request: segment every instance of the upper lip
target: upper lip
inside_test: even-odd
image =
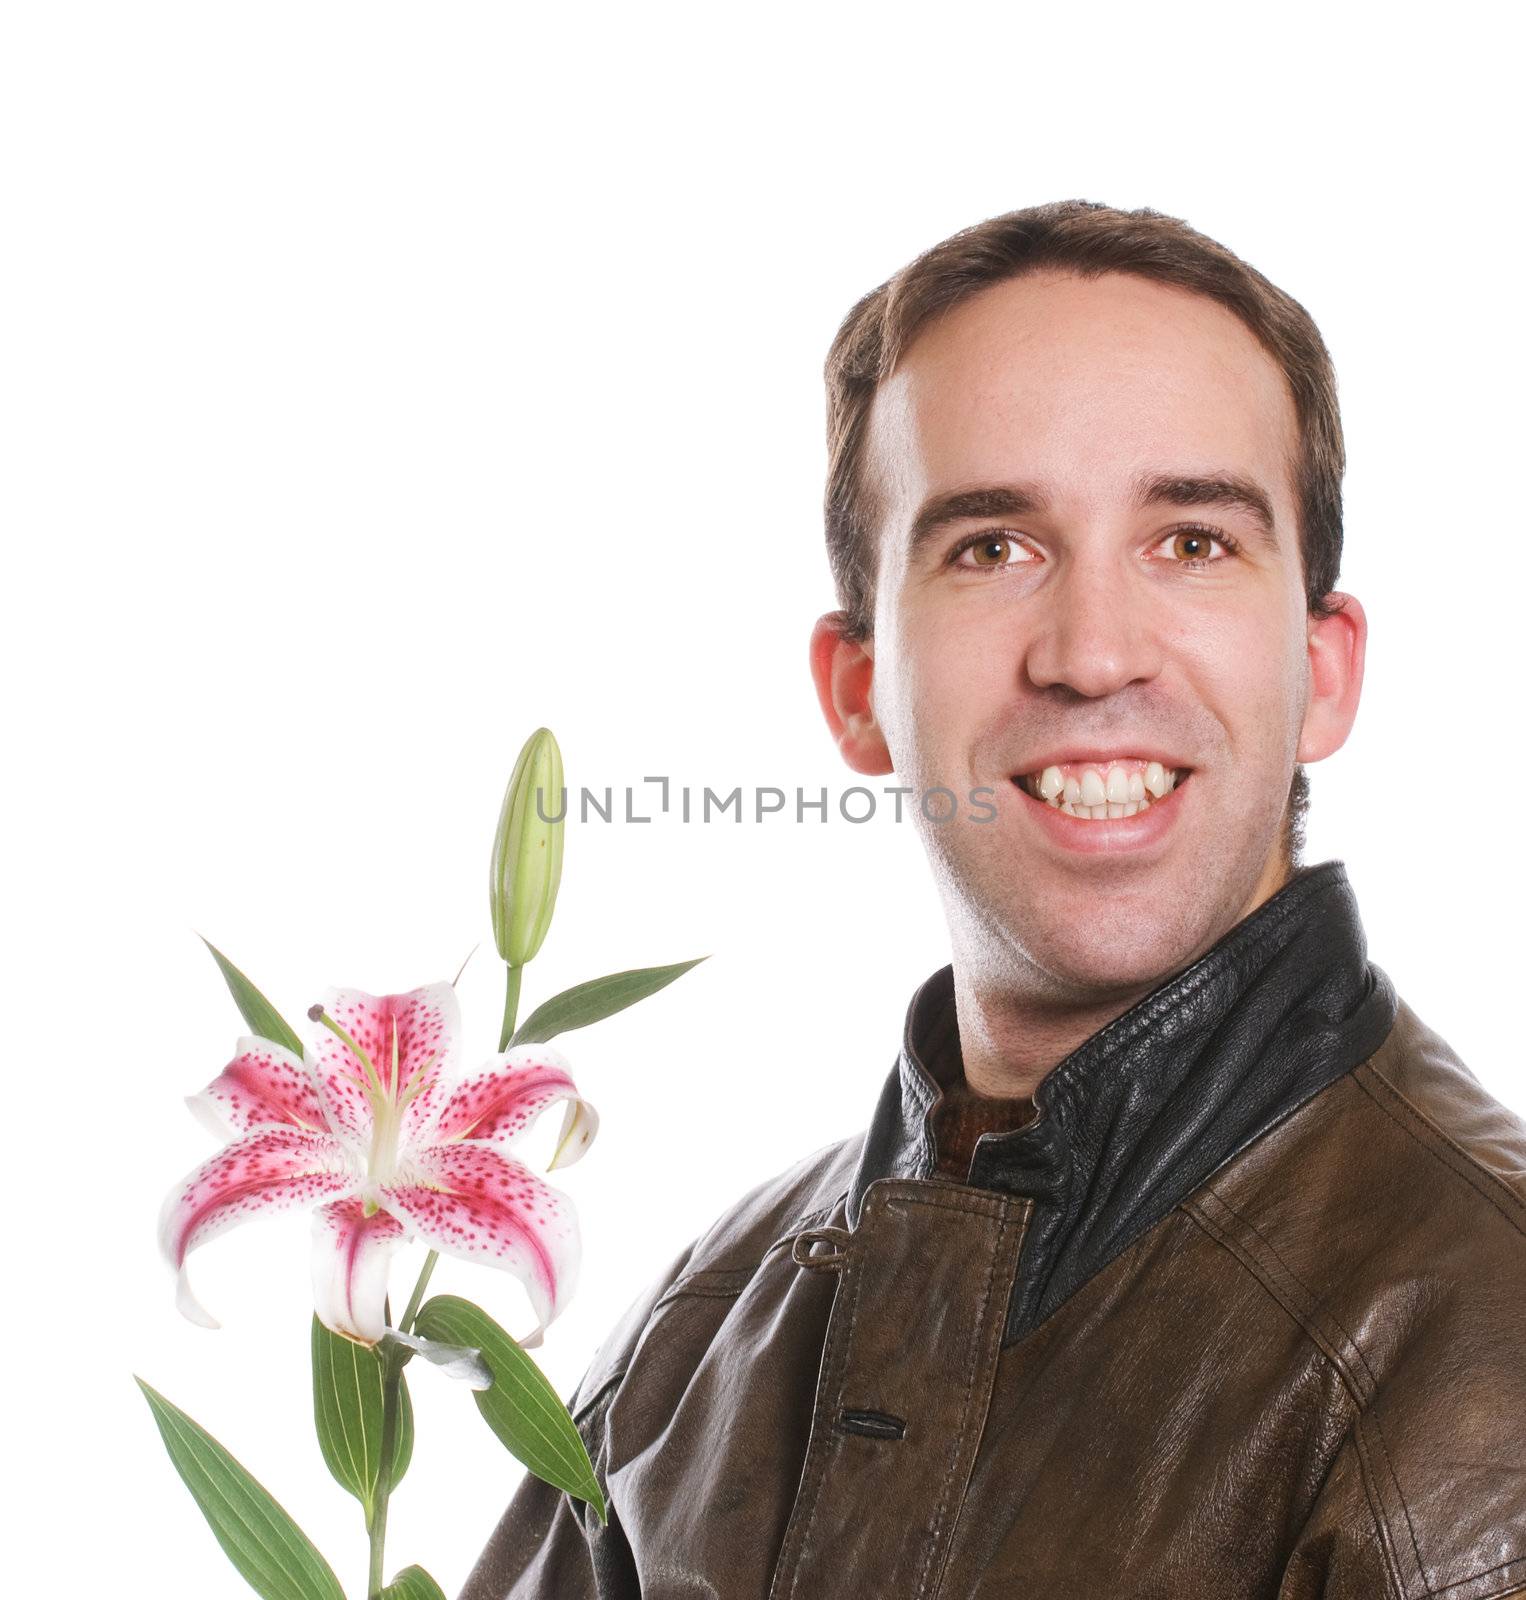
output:
[[[1075,746],[1053,750],[1031,758],[1030,764],[1018,769],[1017,776],[1041,774],[1045,768],[1070,763],[1092,763],[1102,766],[1114,760],[1137,758],[1157,761],[1167,770],[1186,769],[1190,764],[1178,757],[1143,744],[1108,748],[1097,746]]]

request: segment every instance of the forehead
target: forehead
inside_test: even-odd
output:
[[[1042,483],[1056,499],[1080,509],[1124,496],[1142,471],[1243,473],[1268,485],[1282,515],[1292,516],[1292,467],[1297,451],[1296,415],[1287,381],[1275,360],[1232,312],[1204,296],[1118,272],[1091,279],[1045,272],[1003,282],[982,290],[922,330],[878,389],[870,413],[866,468],[888,497],[887,512],[963,484],[1021,479]]]

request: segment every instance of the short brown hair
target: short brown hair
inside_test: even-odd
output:
[[[1318,617],[1334,612],[1324,601],[1338,578],[1343,537],[1341,488],[1345,457],[1333,364],[1316,326],[1304,307],[1224,247],[1176,218],[1148,208],[1123,211],[1096,202],[1068,200],[1013,211],[965,228],[918,256],[853,306],[833,340],[825,367],[829,464],[824,507],[827,546],[848,637],[861,640],[872,634],[878,500],[864,470],[868,420],[874,394],[920,331],[986,287],[1040,270],[1063,270],[1085,278],[1120,271],[1201,294],[1234,313],[1279,364],[1292,392],[1300,445],[1294,468],[1300,543],[1309,612]]]

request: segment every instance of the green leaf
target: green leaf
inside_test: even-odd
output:
[[[436,1581],[422,1568],[415,1564],[400,1571],[382,1592],[381,1600],[446,1600],[444,1593]]]
[[[373,1514],[383,1426],[383,1360],[377,1351],[359,1345],[330,1330],[314,1314],[311,1335],[315,1427],[323,1457],[333,1477],[361,1502],[368,1528]],[[413,1415],[405,1378],[400,1372],[398,1430],[391,1484],[400,1482],[411,1458],[413,1439]]]
[[[202,936],[203,940],[219,967],[229,990],[251,1032],[257,1036],[280,1044],[300,1058],[303,1054],[302,1043],[261,991],[215,947]]]
[[[534,1010],[515,1031],[508,1046],[546,1042],[561,1033],[592,1024],[618,1012],[661,990],[707,956],[671,965],[628,970],[578,984],[552,997]]]
[[[411,1461],[414,1439],[414,1425],[412,1405],[405,1374],[400,1372],[398,1389],[399,1409],[397,1428],[397,1439],[390,1488],[395,1488],[404,1476]]]
[[[413,1326],[424,1335],[478,1348],[495,1376],[492,1388],[474,1392],[474,1399],[485,1420],[507,1449],[536,1476],[593,1505],[601,1523],[607,1521],[604,1500],[585,1447],[568,1410],[539,1368],[511,1336],[480,1308],[455,1296],[437,1296],[424,1304]]]
[[[345,1600],[334,1572],[290,1516],[224,1447],[183,1412],[140,1379],[135,1377],[149,1404],[172,1461],[233,1565],[264,1600]]]

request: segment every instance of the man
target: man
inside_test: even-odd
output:
[[[829,356],[828,538],[842,609],[817,622],[810,655],[822,708],[848,766],[929,792],[994,793],[996,812],[913,806],[947,913],[953,959],[912,997],[898,1059],[865,1134],[820,1150],[747,1195],[686,1249],[613,1330],[582,1380],[572,1406],[609,1501],[608,1524],[535,1478],[525,1481],[469,1579],[463,1600],[1081,1597],[1482,1600],[1526,1591],[1526,1124],[1494,1100],[1372,963],[1343,863],[1301,864],[1304,767],[1341,747],[1357,714],[1367,625],[1359,602],[1337,591],[1343,446],[1329,355],[1304,309],[1216,243],[1160,214],[1068,202],[992,219],[931,249],[852,309]]]

